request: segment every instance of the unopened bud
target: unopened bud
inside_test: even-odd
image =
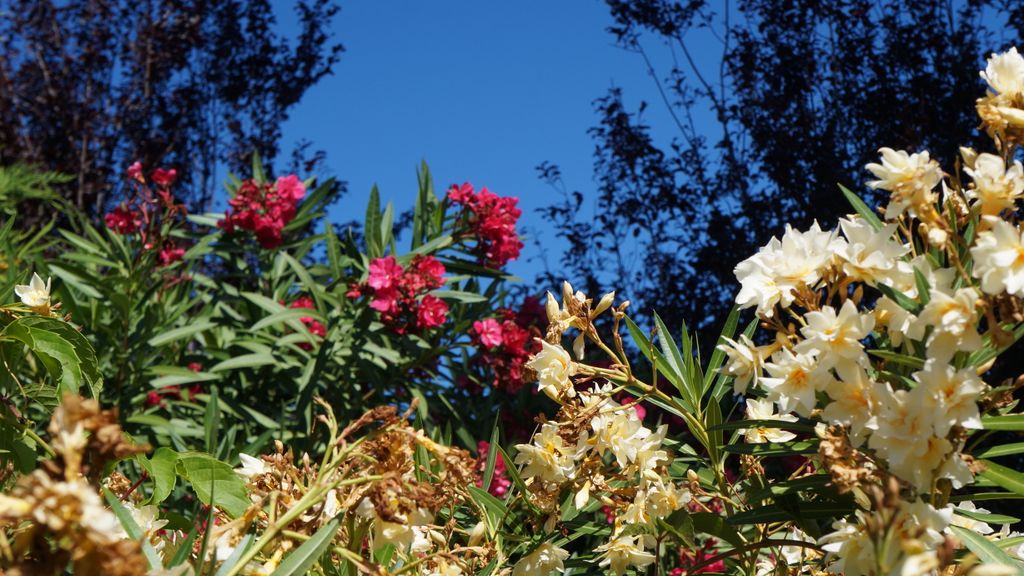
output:
[[[485,523],[481,521],[476,524],[471,530],[468,542],[469,546],[477,546],[482,540],[487,532]]]
[[[552,293],[548,290],[547,295],[547,299],[545,305],[547,317],[549,323],[554,323],[558,321],[560,317],[560,309],[559,304]]]
[[[698,474],[692,469],[688,469],[686,474],[688,480],[692,483],[698,483],[700,479]]]
[[[599,315],[608,309],[612,304],[614,300],[615,294],[614,290],[612,292],[605,294],[601,299],[596,307],[593,312],[593,318]]]
[[[567,281],[563,281],[562,292],[563,302],[569,302],[573,297],[573,290],[572,285]]]
[[[960,147],[959,150],[961,156],[963,160],[963,166],[969,169],[973,169],[975,162],[978,155],[976,151],[972,148],[968,147]]]

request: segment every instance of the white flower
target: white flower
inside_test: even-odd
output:
[[[981,290],[988,294],[996,295],[1006,292],[1017,297],[1024,297],[1024,234],[1015,226],[999,218],[990,216],[983,219],[990,225],[989,229],[979,233],[974,247],[970,249],[974,262],[973,276],[981,279]]]
[[[936,478],[949,477],[962,484],[965,478],[961,469],[948,467],[963,463],[961,458],[952,458],[956,448],[944,437],[934,436],[936,414],[933,409],[905,390],[899,390],[888,394],[881,400],[876,430],[869,439],[868,446],[887,460],[891,472],[910,483],[923,493],[930,492],[932,483]]]
[[[515,465],[527,465],[521,474],[523,478],[537,477],[544,481],[558,483],[574,476],[575,469],[573,457],[575,452],[574,448],[565,445],[562,438],[558,434],[558,427],[554,424],[549,422],[542,425],[541,430],[535,434],[531,444],[521,444],[516,446],[518,453],[515,459]]]
[[[1016,95],[1024,92],[1024,58],[1017,51],[1016,47],[1012,47],[1007,51],[1000,54],[991,54],[987,62],[986,70],[981,72],[980,75],[994,91],[1001,95]]]
[[[956,514],[956,510],[961,510],[983,514],[990,514],[990,511],[983,508],[977,508],[974,502],[967,500],[960,503],[953,508],[954,513],[951,518],[950,525],[958,526],[983,535],[991,534],[995,531],[990,525],[984,522],[977,520],[966,515]]]
[[[963,169],[974,179],[974,188],[967,190],[968,197],[977,200],[981,207],[981,214],[986,215],[997,215],[1005,209],[1014,210],[1016,201],[1024,194],[1024,167],[1020,162],[1015,160],[1008,170],[1002,157],[986,153],[977,156],[973,167]]]
[[[269,472],[269,468],[265,462],[260,458],[256,458],[244,453],[238,453],[242,466],[235,469],[236,473],[250,480],[252,477],[262,475]]]
[[[624,574],[628,568],[646,566],[654,562],[655,556],[644,549],[642,537],[620,535],[614,537],[607,543],[594,550],[602,553],[599,566],[610,566],[611,570],[618,576]]]
[[[885,217],[890,220],[897,219],[905,210],[912,216],[918,216],[925,207],[933,203],[937,198],[932,189],[942,180],[942,172],[937,162],[930,160],[928,151],[912,154],[902,150],[896,151],[883,146],[879,151],[881,155],[882,164],[870,163],[865,166],[877,179],[867,184],[873,188],[886,190],[891,193],[890,202],[886,210]]]
[[[693,496],[687,488],[679,488],[672,482],[666,482],[661,477],[658,480],[647,485],[647,496],[646,500],[647,512],[652,518],[661,518],[666,517],[690,502]]]
[[[983,341],[977,329],[976,304],[979,296],[975,288],[962,288],[955,291],[935,290],[930,291],[930,301],[921,311],[918,318],[918,324],[933,327],[933,331],[927,342],[927,352],[928,356],[942,362],[949,361],[957,351],[971,352],[981,348]]]
[[[536,372],[540,390],[557,402],[563,394],[569,397],[576,396],[570,378],[575,372],[575,366],[568,353],[561,346],[555,345],[539,339],[542,344],[542,350],[534,356],[525,365]]]
[[[854,280],[862,281],[873,286],[877,284],[894,285],[900,277],[913,274],[911,265],[900,258],[909,252],[910,248],[892,239],[898,226],[894,223],[887,224],[877,231],[863,218],[841,218],[840,225],[847,242],[837,250],[837,254],[843,262],[843,271]]]
[[[798,353],[817,354],[822,368],[830,368],[841,363],[860,363],[864,354],[860,341],[869,335],[874,325],[874,319],[870,314],[860,315],[854,301],[847,299],[838,313],[832,306],[823,306],[820,310],[809,312],[805,315],[806,325],[800,330],[805,339],[794,348]]]
[[[833,401],[824,408],[822,416],[828,422],[841,424],[849,428],[849,437],[854,446],[860,446],[866,438],[868,432],[877,428],[877,415],[881,398],[886,396],[889,390],[886,386],[870,379],[862,367],[854,365],[847,367],[840,371],[840,379],[831,381],[825,391]]]
[[[775,410],[774,403],[766,400],[747,399],[745,412],[747,420],[776,420],[788,422],[794,422],[798,419],[790,414],[778,414]],[[794,433],[776,428],[761,426],[747,429],[744,432],[746,442],[751,443],[778,442],[786,442],[797,437]]]
[[[957,425],[970,429],[981,429],[982,425],[977,404],[977,399],[986,387],[974,369],[955,370],[953,366],[931,359],[926,362],[924,369],[913,374],[913,379],[919,383],[910,394],[913,401],[921,402],[934,412],[934,433],[938,436],[946,436],[952,426]]]
[[[774,305],[779,304],[785,309],[794,301],[793,291],[816,283],[832,261],[834,254],[842,240],[838,240],[836,231],[822,231],[816,221],[807,232],[799,232],[788,225],[781,240],[773,238],[753,256],[739,263],[733,271],[742,286],[736,300],[742,309],[756,305],[758,314],[769,318],[774,314]]]
[[[876,303],[874,311],[876,327],[884,328],[892,345],[898,347],[907,338],[920,341],[923,337],[923,326],[917,323],[917,317],[886,296],[882,296]]]
[[[564,560],[569,557],[569,552],[546,541],[536,548],[529,554],[518,561],[512,570],[512,576],[547,576],[555,572],[564,572]]]
[[[15,293],[21,300],[23,304],[32,308],[48,308],[50,303],[51,281],[49,277],[45,283],[37,273],[33,273],[32,277],[28,285],[16,285],[14,288]]]
[[[741,395],[745,394],[751,381],[756,385],[760,375],[763,362],[760,349],[745,335],[741,334],[738,341],[723,337],[725,343],[716,347],[727,355],[727,360],[721,370],[725,374],[734,378],[734,393]]]
[[[801,416],[808,417],[815,406],[815,393],[825,387],[831,379],[826,369],[822,369],[813,355],[807,354],[795,354],[787,349],[782,349],[771,357],[773,361],[764,365],[769,375],[760,380],[762,388],[766,390],[770,400],[779,404],[781,409],[786,412],[795,412]]]

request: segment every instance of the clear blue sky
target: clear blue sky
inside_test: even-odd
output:
[[[348,182],[350,194],[335,208],[334,222],[361,218],[370,187],[377,182],[384,198],[393,200],[399,210],[411,207],[416,189],[415,170],[421,159],[429,163],[439,192],[454,182],[468,181],[503,195],[519,196],[523,214],[523,233],[543,241],[554,264],[561,251],[550,228],[534,211],[555,199],[558,194],[538,178],[534,167],[546,160],[560,165],[567,188],[587,193],[594,189],[592,174],[594,144],[586,131],[598,122],[591,103],[613,86],[624,87],[627,103],[658,100],[654,81],[646,74],[640,56],[618,49],[606,29],[612,22],[605,4],[598,0],[495,2],[462,1],[404,2],[377,0],[343,0],[335,25],[336,35],[346,48],[334,72],[309,91],[284,127],[284,150],[300,139],[310,140],[316,149],[325,149],[330,173]],[[541,268],[529,238],[524,258],[510,266],[512,272],[528,279]],[[670,122],[662,105],[645,111],[645,119],[655,127]],[[279,3],[282,30],[295,25],[287,2]]]

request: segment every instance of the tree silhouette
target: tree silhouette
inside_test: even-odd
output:
[[[218,185],[217,168],[237,170],[257,151],[269,167],[278,155],[282,123],[306,90],[331,71],[343,48],[331,40],[330,25],[339,8],[328,0],[299,0],[295,6],[300,33],[296,38],[283,38],[274,31],[276,17],[268,0],[164,0],[63,2],[24,0],[7,0],[0,11],[0,166],[22,163],[74,176],[58,190],[78,207],[96,212],[103,209],[126,167],[136,159],[148,168],[164,165],[178,169],[178,187],[196,207],[207,204]],[[308,151],[300,146],[300,158]]]
[[[851,209],[837,187],[841,183],[867,197],[869,205],[879,206],[882,200],[865,188],[865,163],[876,160],[879,146],[928,151],[952,172],[959,145],[975,143],[986,150],[974,109],[974,100],[985,93],[978,73],[988,53],[1013,44],[1019,36],[1024,7],[1006,2],[978,0],[944,3],[852,0],[824,3],[811,0],[747,0],[733,7],[727,2],[644,0],[607,0],[615,24],[608,29],[620,47],[638,54],[657,84],[662,105],[671,113],[672,125],[652,127],[644,119],[645,102],[635,111],[626,106],[622,88],[614,88],[595,102],[600,121],[591,131],[595,144],[596,194],[564,191],[564,201],[546,208],[545,217],[560,224],[559,235],[569,243],[559,275],[580,280],[591,294],[613,287],[635,302],[636,313],[656,309],[671,327],[684,319],[701,329],[721,324],[737,290],[732,268],[790,222],[804,228],[815,218],[828,227]],[[714,75],[699,63],[710,49],[721,55]],[[541,176],[561,188],[557,165],[541,165]],[[666,146],[657,137],[670,130],[673,137]],[[715,129],[700,128],[709,115]],[[596,206],[593,218],[585,207]]]

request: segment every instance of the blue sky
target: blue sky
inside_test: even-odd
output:
[[[598,121],[591,103],[615,85],[624,88],[628,103],[657,100],[656,85],[646,72],[639,56],[617,48],[606,29],[612,22],[604,3],[597,0],[558,2],[528,0],[512,3],[458,1],[412,2],[345,0],[335,23],[336,38],[347,48],[333,74],[308,91],[284,127],[284,150],[301,138],[326,151],[329,172],[349,183],[349,195],[333,210],[335,223],[361,217],[371,185],[378,184],[383,198],[392,200],[399,210],[411,207],[416,189],[415,170],[421,160],[429,162],[438,190],[466,180],[502,195],[518,196],[524,213],[523,232],[551,247],[549,257],[554,264],[561,252],[553,232],[534,210],[551,203],[558,193],[537,178],[535,167],[545,160],[558,164],[569,190],[592,191],[593,142],[586,131]],[[528,279],[541,268],[529,238],[524,258],[510,266],[512,272]],[[656,128],[670,121],[662,105],[650,107],[643,117]],[[280,4],[283,31],[292,25],[286,2]]]

